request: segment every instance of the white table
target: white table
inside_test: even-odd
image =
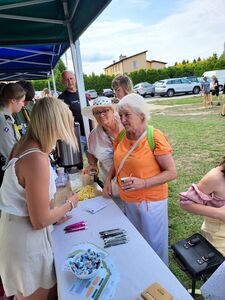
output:
[[[74,276],[72,273],[62,271],[62,265],[71,249],[72,245],[85,242],[93,243],[103,248],[104,242],[99,236],[99,231],[116,228],[124,228],[128,233],[129,243],[112,247],[106,249],[119,270],[121,279],[118,285],[115,297],[116,300],[135,300],[141,292],[151,284],[157,282],[167,289],[173,296],[173,300],[186,300],[193,299],[190,295],[164,263],[160,259],[144,239],[112,200],[108,200],[108,206],[102,210],[93,215],[83,210],[85,202],[92,200],[87,200],[79,203],[78,207],[72,211],[73,219],[61,225],[56,225],[52,233],[53,241],[53,249],[54,253],[58,287],[58,294],[59,300],[74,300],[74,295],[69,292],[69,288],[72,284]],[[67,225],[80,220],[86,220],[88,225],[88,230],[67,234],[64,233],[63,228]]]

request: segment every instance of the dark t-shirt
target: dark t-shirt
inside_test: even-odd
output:
[[[75,92],[64,91],[64,92],[60,94],[58,98],[62,99],[69,107],[73,114],[76,123],[77,121],[80,125],[80,128],[81,136],[85,136],[85,134],[83,120],[81,112],[81,109],[79,95],[77,91]]]

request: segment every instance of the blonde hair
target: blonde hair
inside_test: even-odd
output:
[[[62,140],[71,145],[74,150],[78,150],[78,143],[76,137],[74,133],[74,119],[71,111],[67,105],[63,101],[53,97],[44,97],[39,100],[34,106],[32,110],[30,122],[26,133],[23,138],[23,144],[30,139],[35,141],[39,144],[42,151],[45,152],[51,151],[57,140]]]
[[[134,93],[133,87],[133,83],[130,77],[124,74],[125,75],[118,75],[113,79],[112,84],[112,88],[115,90],[121,87],[126,95],[130,93]]]

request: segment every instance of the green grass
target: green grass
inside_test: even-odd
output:
[[[196,104],[202,102],[202,97],[200,96],[194,96],[196,97],[184,98],[177,99],[169,98],[171,99],[161,100],[164,98],[162,98],[159,100],[152,100],[151,103],[153,103],[157,105],[173,105],[190,104]]]
[[[200,99],[195,97],[194,98],[172,100],[176,104],[191,104],[189,108],[189,115],[181,115],[186,112],[186,105],[182,108],[174,106],[167,110],[152,115],[151,123],[165,133],[169,139],[172,145],[174,150],[173,154],[176,164],[178,175],[177,179],[169,184],[169,245],[187,237],[196,232],[200,232],[202,221],[202,217],[191,214],[184,211],[180,208],[177,201],[179,192],[184,191],[193,183],[197,183],[205,173],[218,164],[225,152],[225,118],[220,116],[221,107],[214,107],[211,111],[201,108]],[[184,273],[179,268],[172,258],[170,250],[170,268],[175,275],[187,289],[191,287],[191,282]],[[162,105],[167,104],[167,100],[158,103]],[[198,111],[198,115],[194,114]],[[200,295],[198,299],[202,299]],[[195,103],[196,99],[199,100]]]

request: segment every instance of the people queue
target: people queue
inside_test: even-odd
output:
[[[132,81],[127,75],[118,75],[111,83],[119,102],[115,107],[110,98],[100,97],[95,99],[93,105],[81,109],[77,91],[75,75],[69,71],[63,71],[62,80],[66,88],[58,100],[48,94],[35,103],[30,110],[24,110],[24,121],[18,130],[13,114],[17,114],[28,105],[25,101],[29,93],[18,83],[8,84],[1,87],[0,98],[1,103],[0,120],[1,139],[0,153],[3,158],[4,174],[0,194],[0,208],[1,212],[0,225],[0,275],[7,296],[16,295],[18,300],[29,299],[55,300],[57,296],[53,254],[50,237],[52,225],[58,221],[62,222],[66,220],[65,214],[76,207],[78,199],[77,195],[68,195],[66,202],[59,207],[51,207],[50,202],[56,192],[54,173],[50,165],[49,156],[57,140],[61,139],[71,145],[74,151],[78,151],[78,142],[74,134],[73,125],[74,119],[81,123],[83,148],[87,147],[87,156],[88,164],[84,172],[97,174],[103,183],[103,195],[112,198],[166,265],[168,262],[168,182],[175,179],[177,175],[170,142],[163,132],[149,125],[149,111],[142,97],[134,93]],[[223,222],[223,210],[222,205],[225,198],[224,189],[225,178],[224,173],[225,164],[224,159],[221,164],[204,177],[199,183],[180,195],[180,204],[183,209]],[[97,122],[97,126],[91,131],[87,141],[84,135],[82,115]],[[214,190],[215,179],[219,189]],[[208,200],[211,206],[205,208]],[[203,90],[206,94],[207,83]],[[33,256],[37,257],[34,264]],[[209,98],[206,103],[211,104]]]

